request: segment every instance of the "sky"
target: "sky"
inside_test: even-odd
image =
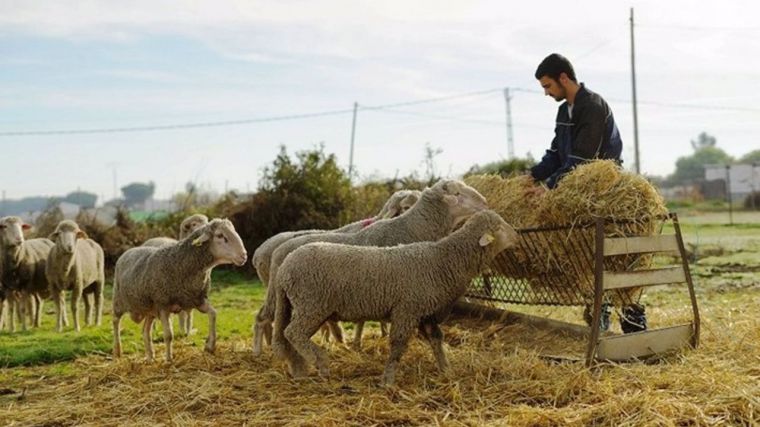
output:
[[[515,155],[540,158],[552,139],[557,102],[543,95],[532,73],[547,54],[558,51],[572,60],[579,80],[609,101],[623,138],[625,167],[634,165],[629,13],[634,7],[637,88],[641,171],[653,175],[672,174],[677,157],[691,154],[690,141],[704,131],[716,137],[718,146],[736,158],[759,147],[760,109],[750,91],[760,79],[760,2],[724,0],[720,2],[662,1],[507,2],[503,1],[130,1],[0,1],[0,188],[9,200],[35,195],[63,195],[81,188],[108,200],[127,183],[155,181],[157,198],[168,198],[191,181],[207,189],[255,191],[263,172],[284,145],[290,155],[322,145],[348,170],[353,104],[358,103],[354,156],[356,181],[425,173],[425,147],[436,149],[435,164],[438,175],[457,178],[472,166],[508,158],[504,88],[510,88]],[[153,127],[160,129],[125,132],[69,133],[77,130],[140,129]]]

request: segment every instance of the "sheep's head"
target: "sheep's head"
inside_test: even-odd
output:
[[[76,246],[77,239],[84,239],[88,238],[87,234],[82,230],[79,227],[76,222],[69,220],[64,220],[59,223],[53,233],[48,238],[54,242],[56,246],[60,248],[64,253],[71,254],[73,253]]]
[[[31,226],[25,223],[19,217],[13,216],[0,218],[0,242],[10,247],[20,246],[25,241],[23,231],[31,228]]]
[[[421,196],[421,192],[418,190],[408,190],[408,194],[400,200],[399,205],[400,210],[399,215],[405,212],[415,205]]]
[[[494,256],[499,253],[514,246],[518,243],[519,237],[514,228],[503,220],[497,213],[491,210],[486,210],[477,213],[470,219],[465,227],[469,226],[477,229],[476,235],[479,235],[479,246],[488,248],[488,252]]]
[[[247,262],[247,252],[239,235],[230,221],[226,219],[213,219],[204,226],[194,232],[192,236],[192,245],[200,247],[205,245],[209,245],[209,250],[214,258],[216,265],[227,264],[233,264],[241,266]]]
[[[420,197],[420,192],[416,190],[399,190],[392,194],[383,207],[378,215],[383,219],[395,218],[403,213],[413,206]]]
[[[450,215],[453,221],[455,227],[477,212],[484,210],[488,208],[486,200],[478,191],[461,181],[455,180],[441,180],[428,190],[440,194],[445,203],[448,205]]]
[[[183,239],[191,234],[196,230],[207,224],[209,220],[207,216],[202,214],[194,214],[184,219],[180,225],[179,240]]]

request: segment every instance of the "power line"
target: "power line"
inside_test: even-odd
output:
[[[143,132],[200,128],[220,127],[253,124],[258,123],[295,120],[353,113],[354,109],[347,109],[327,111],[313,113],[297,114],[248,119],[190,123],[164,125],[119,127],[107,128],[40,130],[8,131],[0,132],[0,137],[7,136],[38,136],[61,135],[118,133]],[[372,106],[363,106],[359,109],[368,110],[381,110],[403,106],[408,106],[440,102],[454,99],[477,96],[501,91],[501,88],[462,93],[426,99],[417,100]]]
[[[669,25],[645,24],[637,24],[636,28],[653,29],[678,30],[689,31],[760,31],[760,27],[731,27],[709,26],[691,26]]]

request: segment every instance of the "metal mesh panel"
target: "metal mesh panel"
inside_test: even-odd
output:
[[[499,254],[489,266],[489,271],[474,279],[466,296],[470,298],[520,304],[543,305],[582,306],[593,303],[595,284],[595,225],[586,225],[518,230],[519,242],[515,247]],[[605,257],[603,268],[607,271],[628,271],[650,267],[652,255],[621,255]],[[641,288],[605,292],[605,300],[618,305],[636,302],[641,294]],[[651,233],[642,231],[641,224],[609,224],[607,237],[631,236]]]

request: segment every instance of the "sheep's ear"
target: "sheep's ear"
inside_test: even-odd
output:
[[[459,199],[456,196],[448,194],[443,196],[443,199],[448,205],[453,206],[457,205],[459,203]]]
[[[79,230],[76,235],[77,238],[84,239],[88,239],[89,237],[85,231],[81,230]]]
[[[59,234],[60,233],[56,231],[56,232],[51,233],[48,237],[49,240],[55,241],[57,238]]]
[[[23,223],[21,227],[24,230],[28,230],[32,228],[31,225],[24,223]]]
[[[383,219],[387,219],[394,218],[398,213],[398,209],[389,209],[387,213],[383,216]]]
[[[479,246],[484,247],[490,244],[495,240],[494,236],[490,233],[484,233],[486,234],[482,235],[479,241]]]
[[[202,233],[201,236],[192,241],[193,246],[202,246],[204,242],[208,241],[210,239],[210,235],[207,233]]]

